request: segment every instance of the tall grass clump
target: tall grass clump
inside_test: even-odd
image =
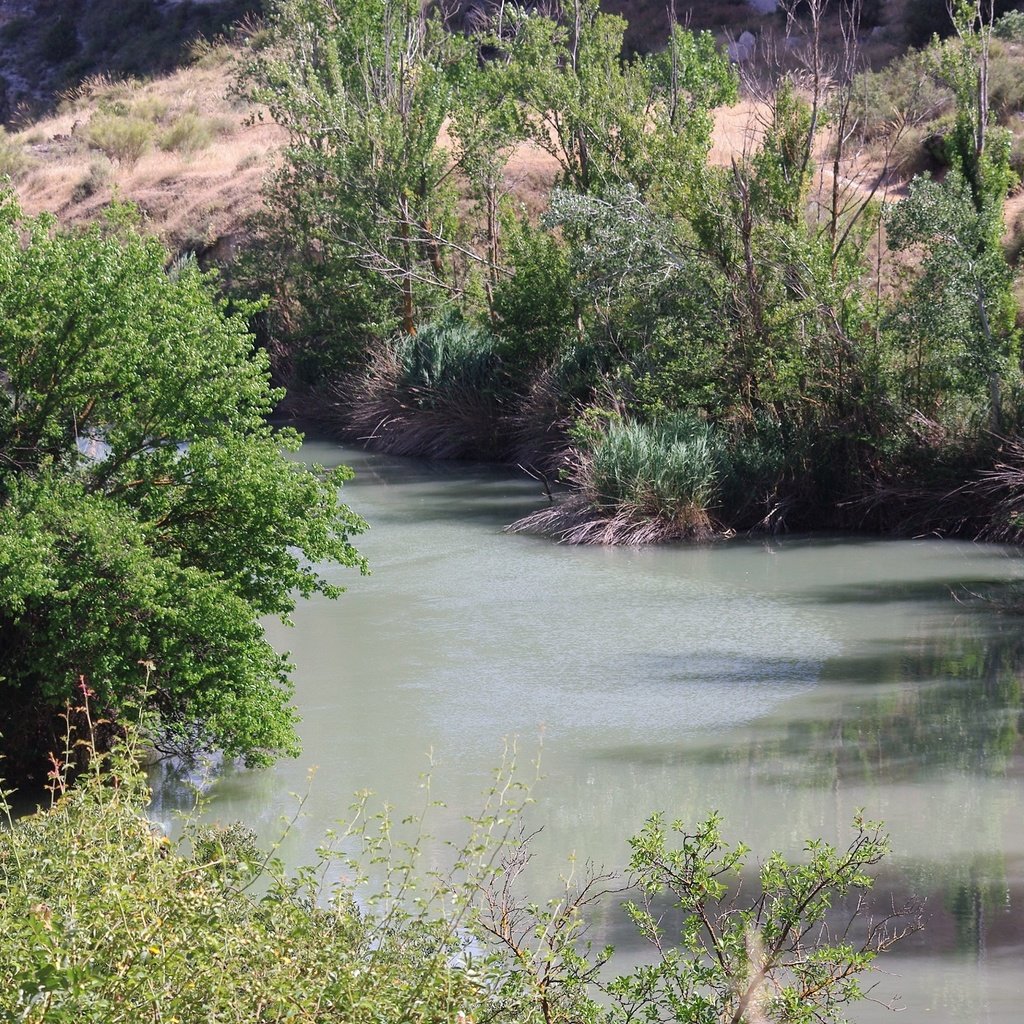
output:
[[[603,506],[633,505],[641,514],[675,517],[701,516],[713,503],[718,494],[720,453],[715,443],[712,427],[692,417],[678,415],[652,424],[624,420],[612,423],[591,452],[586,483],[596,503]]]
[[[399,369],[398,386],[418,392],[425,401],[442,393],[463,389],[488,390],[495,388],[495,377],[500,368],[494,337],[486,329],[470,323],[457,316],[450,316],[423,328],[415,335],[401,337],[396,344],[396,355]]]
[[[449,458],[503,458],[509,448],[502,420],[510,395],[496,338],[488,331],[455,315],[430,324],[414,335],[390,340],[372,353],[363,369],[330,390],[325,405],[327,419],[346,437],[358,440],[373,448],[393,454]]]
[[[639,544],[684,539],[709,539],[718,532],[713,511],[720,496],[722,478],[728,455],[714,427],[690,414],[675,414],[647,423],[612,416],[601,423],[584,419],[575,430],[580,446],[575,453],[575,464],[569,475],[577,494],[516,522],[511,528],[514,532],[540,532],[570,543]]]

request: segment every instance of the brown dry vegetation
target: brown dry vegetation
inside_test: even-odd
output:
[[[198,251],[224,258],[244,231],[247,219],[260,206],[260,185],[285,135],[278,127],[265,124],[248,124],[253,110],[229,98],[231,52],[226,48],[212,49],[191,66],[148,82],[118,82],[100,78],[86,81],[60,104],[58,111],[13,135],[10,142],[21,146],[31,165],[15,185],[26,213],[52,211],[68,225],[92,221],[115,197],[138,205],[147,226],[175,251]],[[91,129],[104,114],[110,120],[131,118],[149,125],[146,149],[137,160],[108,155],[100,148]]]

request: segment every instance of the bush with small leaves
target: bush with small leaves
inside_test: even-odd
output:
[[[656,814],[632,841],[630,916],[657,948],[656,960],[617,977],[607,977],[612,948],[593,951],[587,939],[588,916],[605,896],[624,891],[612,876],[586,874],[545,904],[523,892],[532,835],[523,825],[531,794],[509,750],[461,841],[451,844],[447,865],[421,872],[424,850],[438,854],[422,816],[396,821],[387,807],[374,814],[364,794],[347,823],[328,836],[316,863],[288,872],[277,859],[258,850],[245,826],[209,827],[187,820],[181,839],[169,840],[144,815],[149,796],[128,728],[126,745],[98,759],[69,788],[65,763],[56,761],[50,778],[55,797],[50,809],[15,820],[0,791],[0,913],[0,1017],[35,1024],[129,1024],[153,1017],[182,1024],[333,1024],[488,1022],[492,1024],[622,1024],[638,1020],[794,1024],[838,1022],[845,1007],[864,995],[859,983],[875,957],[915,925],[885,921],[842,932],[865,908],[859,899],[840,921],[836,914],[847,894],[864,894],[872,885],[868,871],[888,850],[879,827],[858,818],[847,849],[812,840],[799,864],[772,853],[760,866],[752,899],[738,885],[748,849],[724,844],[716,815],[689,831]],[[671,934],[660,909],[667,902],[682,915],[678,935]],[[342,870],[351,882],[330,884]]]
[[[215,136],[215,127],[211,120],[193,111],[186,111],[172,121],[162,133],[159,143],[161,150],[178,152],[184,155],[191,155],[209,146]]]
[[[126,166],[133,166],[151,146],[154,130],[152,121],[133,114],[120,114],[100,111],[93,115],[83,129],[83,135],[90,146],[103,152],[108,158]]]

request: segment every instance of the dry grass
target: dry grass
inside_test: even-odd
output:
[[[1019,544],[1024,538],[1024,455],[1024,439],[1018,436],[1004,439],[994,461],[992,468],[981,473],[980,479],[965,486],[962,490],[986,510],[987,523],[980,532],[981,539]]]
[[[507,532],[535,534],[552,538],[570,545],[615,545],[636,547],[678,541],[705,542],[732,535],[729,531],[717,530],[706,510],[696,506],[677,511],[675,515],[651,515],[648,510],[626,505],[610,510],[599,507],[584,495],[572,494],[554,501],[547,507],[527,515],[506,527]]]
[[[218,260],[228,256],[246,236],[246,222],[261,207],[261,185],[286,134],[271,124],[248,125],[253,110],[228,98],[233,54],[228,46],[207,47],[191,66],[147,83],[120,83],[102,79],[88,80],[56,113],[10,136],[8,148],[17,160],[17,191],[27,212],[53,211],[67,224],[90,222],[114,197],[138,204],[148,227],[175,251],[194,251]],[[535,144],[525,143],[513,151],[505,170],[505,189],[530,218],[537,218],[547,207],[549,193],[559,174],[558,161]],[[711,164],[724,167],[756,149],[769,114],[765,101],[747,96],[733,107],[717,111],[710,155]],[[89,140],[96,116],[111,118],[111,113],[153,123],[152,138],[135,161],[115,158],[108,162]],[[880,143],[854,155],[843,183],[853,199],[872,190],[886,158]],[[1015,252],[1023,247],[1018,223],[1024,198],[1013,198],[1008,209],[1008,245]],[[831,191],[829,141],[823,138],[818,151],[819,189],[826,195]],[[730,0],[723,0],[718,11],[706,11],[694,24],[700,24],[738,14]],[[887,196],[893,199],[908,176],[893,166]],[[646,25],[662,24],[649,9]]]
[[[114,197],[137,204],[149,228],[174,250],[206,253],[226,244],[229,249],[245,236],[247,219],[261,207],[260,188],[286,133],[271,124],[248,125],[253,110],[228,98],[232,53],[224,47],[204,54],[193,65],[149,82],[117,82],[101,78],[87,81],[66,100],[57,113],[24,128],[10,140],[25,157],[25,168],[16,189],[27,212],[53,211],[66,224],[91,222]],[[512,153],[505,170],[505,189],[528,215],[535,218],[546,209],[549,193],[559,174],[558,161],[535,144],[525,142]],[[764,103],[749,99],[717,113],[710,160],[721,167],[751,151],[763,132]],[[114,159],[98,173],[95,141],[101,121],[119,117],[153,124],[150,143],[140,149],[137,159]]]
[[[260,206],[260,186],[285,135],[272,125],[247,126],[252,111],[228,100],[229,63],[207,60],[147,83],[118,83],[100,79],[85,83],[54,115],[31,125],[12,138],[35,163],[16,188],[26,212],[53,211],[67,224],[91,222],[114,197],[137,204],[149,228],[176,251],[216,252],[230,247],[244,231],[246,221]],[[134,162],[113,160],[107,173],[96,174],[98,150],[89,144],[89,124],[97,114],[116,117],[122,110],[134,118],[153,122],[153,143]],[[201,129],[187,134],[188,143],[161,149],[159,143],[182,134],[181,125],[200,125]]]

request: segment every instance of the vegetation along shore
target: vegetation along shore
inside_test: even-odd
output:
[[[134,198],[171,247],[223,267],[230,294],[271,300],[253,322],[294,415],[324,422],[340,437],[395,453],[511,461],[546,481],[554,506],[513,526],[575,542],[630,543],[727,535],[735,531],[836,528],[1017,539],[1021,463],[1018,443],[1020,203],[1023,13],[969,3],[948,13],[818,2],[785,15],[749,16],[758,45],[737,64],[714,34],[636,13],[652,47],[647,52],[623,19],[583,2],[548,14],[501,7],[490,17],[422,16],[418,3],[328,4],[277,2],[227,35],[193,45],[191,65],[169,77],[144,81],[95,76],[68,91],[55,112],[7,136],[3,157],[29,210],[54,205],[70,223],[96,218],[115,192]]]
[[[630,842],[628,914],[656,956],[623,974],[583,940],[588,911],[611,882],[591,875],[545,906],[521,897],[513,884],[529,857],[514,770],[504,765],[445,873],[418,867],[422,841],[360,805],[348,832],[315,865],[289,874],[239,826],[164,837],[146,819],[147,790],[138,759],[215,751],[257,767],[299,750],[288,660],[267,641],[266,617],[287,620],[300,598],[340,595],[335,570],[369,571],[355,544],[368,525],[337,497],[349,475],[289,460],[302,441],[281,414],[386,453],[506,462],[535,477],[550,503],[508,526],[572,544],[635,545],[820,528],[1024,540],[1024,393],[1020,267],[1024,251],[1024,9],[989,0],[807,0],[665,9],[650,2],[424,5],[418,0],[131,1],[0,2],[0,731],[7,782],[52,793],[50,809],[18,818],[8,794],[0,800],[0,1017],[28,1021],[733,1021],[838,1021],[875,956],[917,926],[912,909],[869,923],[861,897],[888,845],[883,828],[858,816],[847,848],[810,840],[800,864],[773,854],[748,868],[746,847],[725,843],[717,816],[689,825],[654,815]]]

